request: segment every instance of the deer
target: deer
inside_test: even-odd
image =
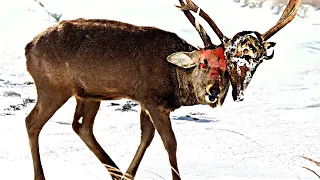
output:
[[[182,10],[192,24],[205,39],[211,39],[205,31],[200,31],[204,28],[200,24],[193,21],[191,12],[196,13],[206,21],[218,37],[221,42],[221,45],[215,45],[216,48],[222,48],[227,62],[227,71],[230,77],[232,89],[232,96],[234,101],[244,101],[244,93],[252,79],[259,65],[265,60],[271,60],[274,56],[274,48],[276,44],[275,42],[267,42],[267,40],[277,33],[280,30],[293,20],[297,13],[301,2],[301,0],[290,0],[277,23],[264,33],[260,33],[256,31],[242,31],[237,33],[231,38],[226,37],[221,31],[216,24],[205,11],[198,6],[191,0],[186,0],[186,4],[181,0],[179,0],[181,6],[177,5],[175,6]]]
[[[174,33],[162,30],[154,27],[138,26],[118,21],[98,19],[81,19],[66,20],[46,29],[25,46],[26,66],[28,71],[34,81],[37,93],[36,104],[25,120],[34,168],[34,180],[46,180],[41,163],[38,139],[42,128],[60,107],[71,97],[76,97],[76,106],[72,126],[76,133],[107,169],[113,179],[133,179],[144,154],[153,139],[155,130],[159,133],[169,157],[173,179],[180,179],[176,155],[177,143],[170,121],[169,113],[182,106],[190,106],[200,104],[208,105],[212,107],[221,106],[226,96],[230,83],[223,51],[221,48],[197,48],[191,45]],[[125,175],[121,171],[116,164],[100,145],[93,134],[94,121],[102,100],[115,100],[125,98],[134,100],[140,103],[141,141],[134,157]]]
[[[37,100],[35,106],[26,118],[26,125],[34,168],[34,180],[45,180],[40,158],[38,138],[42,128],[58,109],[70,98],[74,96],[77,102],[72,127],[79,136],[89,148],[105,166],[113,179],[133,179],[145,152],[152,140],[156,129],[159,134],[168,153],[173,180],[180,179],[176,155],[177,143],[172,129],[169,114],[180,106],[190,106],[198,104],[205,104],[214,108],[223,104],[230,84],[233,86],[232,95],[235,101],[239,101],[243,95],[243,84],[247,85],[251,81],[248,77],[255,69],[259,63],[250,61],[250,69],[244,67],[249,64],[242,62],[250,56],[258,57],[260,62],[264,58],[273,58],[266,55],[266,50],[269,46],[257,46],[266,44],[263,39],[251,38],[252,33],[240,33],[236,42],[230,40],[225,37],[206,13],[189,0],[186,5],[180,0],[181,9],[198,32],[204,43],[205,48],[199,50],[186,42],[175,34],[152,27],[135,26],[130,24],[117,21],[94,19],[82,19],[63,21],[47,29],[38,35],[26,45],[25,52],[27,69],[34,80],[37,92]],[[97,141],[93,133],[94,120],[102,100],[113,100],[127,98],[140,102],[141,142],[127,171],[124,175]],[[225,44],[217,46],[213,44],[203,28],[189,11],[198,11],[199,15],[207,21]],[[237,57],[229,46],[239,47],[245,53],[245,57]],[[266,38],[285,26],[281,23],[267,32]],[[249,43],[242,43],[247,34],[250,35]],[[251,46],[261,49],[252,49]],[[282,18],[288,18],[284,14]],[[245,73],[239,73],[242,69]]]

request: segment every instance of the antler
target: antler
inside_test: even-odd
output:
[[[190,0],[186,0],[187,4],[185,6],[184,3],[183,4],[182,0],[179,0],[181,4],[181,6],[179,8],[185,12],[190,10],[191,11],[195,12],[195,13],[200,9],[199,15],[205,20],[207,21],[207,22],[213,30],[217,35],[221,41],[222,42],[223,42],[224,36],[223,34],[215,23],[209,16],[207,13],[206,13]]]
[[[266,40],[270,38],[271,37],[285,26],[294,19],[295,15],[296,15],[301,2],[301,0],[290,0],[281,17],[275,26],[274,26],[269,30],[266,33],[262,34],[263,39]]]
[[[212,48],[216,46],[212,43],[210,36],[206,33],[206,32],[204,28],[200,25],[195,17],[188,11],[183,10],[183,11],[185,15],[193,26],[195,27],[200,36],[204,43],[205,48]],[[186,6],[183,0],[179,0],[181,6],[177,6],[177,5],[175,6],[181,9],[181,10]]]

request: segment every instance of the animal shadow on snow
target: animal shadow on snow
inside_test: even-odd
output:
[[[183,116],[172,116],[171,119],[177,121],[191,121],[201,123],[210,123],[217,122],[220,120],[216,119],[215,119],[211,117],[210,118],[208,117],[199,117],[199,115],[203,115],[205,114],[200,114],[196,113],[196,114],[187,115]]]

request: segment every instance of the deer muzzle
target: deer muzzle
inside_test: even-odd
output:
[[[220,89],[213,86],[214,85],[209,85],[206,89],[205,99],[207,103],[212,103],[210,104],[216,103],[220,95]]]

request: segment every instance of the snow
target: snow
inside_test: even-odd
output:
[[[317,179],[316,176],[302,167],[308,167],[319,173],[320,168],[302,158],[303,155],[320,161],[320,83],[320,40],[319,11],[311,11],[308,18],[297,18],[269,40],[277,42],[274,58],[261,64],[246,92],[244,102],[233,102],[231,94],[229,94],[224,105],[215,109],[205,106],[182,107],[171,114],[172,124],[178,143],[178,163],[182,179],[198,180],[219,179],[267,180],[276,179],[280,180]],[[35,88],[25,67],[24,46],[38,33],[53,24],[43,9],[33,0],[9,0],[0,2],[0,96],[0,135],[1,139],[0,154],[1,179],[33,179],[33,167],[24,120],[33,107],[36,96]],[[158,1],[136,0],[137,1],[113,0],[104,1],[100,0],[61,1],[46,0],[42,3],[50,10],[63,13],[62,19],[85,18],[108,18],[140,25],[154,26],[174,32],[194,45],[203,45],[198,35],[182,13],[173,6],[179,1],[162,0]],[[40,148],[43,167],[47,180],[62,179],[110,179],[109,174],[93,154],[73,131],[71,126],[76,101],[72,98],[55,114],[42,130],[40,137]],[[139,106],[134,106],[132,111],[118,111],[129,100],[103,101],[95,122],[94,132],[101,145],[124,172],[133,157],[140,140]],[[240,5],[231,1],[207,1],[193,0],[196,4],[203,8],[215,21],[224,34],[229,37],[242,30],[256,30],[262,33],[275,24],[280,15],[274,15],[268,6],[258,9],[240,8]],[[137,173],[136,179],[171,179],[171,173],[167,154],[157,133],[144,157]],[[214,42],[218,44],[218,39],[210,29],[205,25]],[[117,102],[118,106],[110,105]]]

